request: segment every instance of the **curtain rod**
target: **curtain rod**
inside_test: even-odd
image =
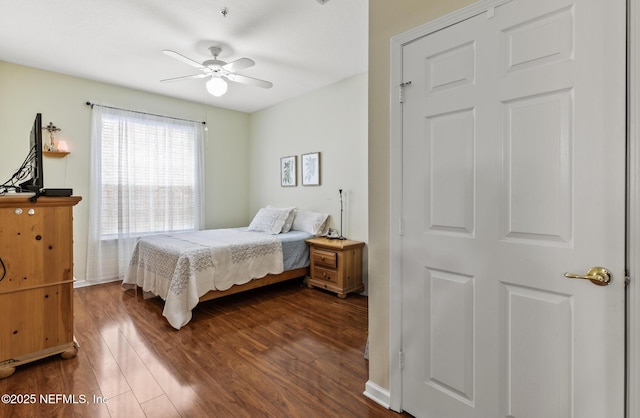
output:
[[[139,111],[121,108],[105,105],[94,103],[87,101],[85,104],[92,107],[95,106],[112,109],[118,110],[122,110],[140,114],[162,117],[171,119],[191,122],[200,123],[206,125],[206,121],[199,121],[187,119],[168,116]]]

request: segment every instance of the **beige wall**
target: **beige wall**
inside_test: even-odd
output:
[[[369,5],[369,173],[369,313],[370,348],[369,380],[383,388],[389,388],[389,297],[390,281],[389,274],[390,182],[390,163],[389,159],[390,143],[389,131],[390,127],[389,87],[390,73],[390,38],[472,3],[472,0],[409,0],[399,1],[370,0]]]
[[[84,198],[74,210],[74,272],[77,279],[85,280],[86,250],[90,199],[89,178],[91,110],[86,101],[183,118],[207,121],[209,129],[205,139],[205,172],[206,206],[205,223],[208,228],[245,225],[249,218],[248,203],[249,173],[243,168],[247,166],[249,126],[247,114],[143,92],[12,64],[0,61],[0,183],[8,180],[27,155],[29,134],[36,113],[43,113],[43,125],[51,121],[63,130],[56,137],[67,141],[71,153],[62,159],[45,157],[44,166],[44,177],[45,187],[53,188],[64,187],[73,189],[75,194]]]

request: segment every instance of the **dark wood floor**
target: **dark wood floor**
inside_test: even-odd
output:
[[[321,290],[305,288],[298,280],[202,303],[196,307],[192,321],[178,332],[170,327],[162,315],[162,301],[157,298],[146,300],[132,291],[123,291],[118,282],[75,289],[75,334],[80,347],[77,357],[66,361],[57,356],[18,367],[14,375],[0,381],[0,394],[36,395],[37,402],[25,405],[0,404],[0,416],[7,417],[271,417],[407,417],[382,407],[362,395],[368,376],[368,365],[363,356],[367,330],[367,298],[354,294],[343,300]],[[47,403],[42,401],[40,394],[47,395]]]

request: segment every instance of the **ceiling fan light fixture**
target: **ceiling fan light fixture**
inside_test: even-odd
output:
[[[201,63],[171,50],[163,50],[164,54],[170,57],[178,60],[200,70],[200,74],[191,75],[166,79],[160,81],[165,82],[197,78],[209,78],[205,85],[208,92],[212,95],[218,97],[226,94],[228,87],[227,81],[255,86],[268,89],[274,85],[270,82],[242,75],[235,72],[254,66],[255,62],[248,58],[240,58],[228,63],[217,59],[218,55],[221,51],[221,47],[213,46],[208,49],[213,56],[213,60],[207,60]]]
[[[218,77],[212,77],[206,84],[207,91],[212,95],[218,97],[223,95],[227,92],[228,86],[226,82],[222,78]]]

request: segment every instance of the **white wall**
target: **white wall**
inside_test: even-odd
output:
[[[254,113],[250,115],[250,212],[254,215],[260,208],[270,204],[278,206],[295,206],[300,209],[329,213],[332,228],[340,228],[340,202],[339,189],[343,189],[344,210],[343,223],[343,233],[347,238],[368,242],[368,157],[367,146],[368,74],[360,74],[329,86]],[[321,152],[321,186],[301,186],[300,155],[312,152]],[[297,155],[298,167],[298,185],[294,187],[280,187],[280,157]],[[367,248],[365,246],[365,287],[366,283]]]
[[[249,115],[242,113],[143,92],[12,64],[0,61],[0,183],[7,181],[26,157],[29,146],[29,133],[36,113],[43,113],[43,125],[51,121],[63,130],[55,136],[66,141],[71,152],[67,157],[61,159],[45,157],[44,166],[44,177],[45,187],[53,188],[64,187],[73,188],[75,194],[84,198],[74,210],[74,274],[79,281],[85,278],[87,232],[89,216],[89,156],[91,109],[84,102],[89,101],[124,108],[189,119],[206,121],[209,129],[205,141],[205,174],[206,204],[205,225],[209,228],[245,225],[249,216],[249,174],[246,169],[249,143]]]

